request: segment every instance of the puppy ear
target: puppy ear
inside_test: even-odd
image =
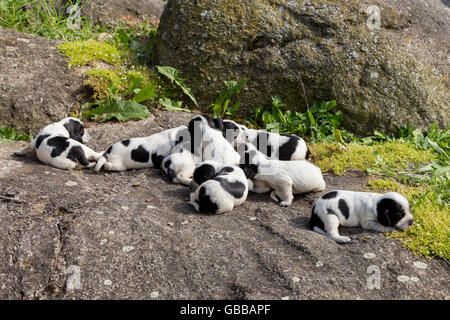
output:
[[[405,214],[404,210],[400,204],[394,200],[388,198],[384,198],[378,202],[377,207],[377,219],[380,224],[384,226],[390,227],[394,227],[398,221],[400,221]]]
[[[257,174],[258,170],[258,166],[254,164],[239,164],[240,168],[244,171],[244,175],[245,174],[247,179],[251,179],[252,178]]]
[[[215,169],[212,165],[208,164],[203,164],[196,168],[193,175],[193,179],[197,185],[201,185],[202,183],[215,177],[216,174]]]
[[[79,121],[78,121],[71,119],[66,123],[65,122],[64,126],[68,132],[70,138],[75,140],[81,143],[83,143],[84,128],[83,124]]]
[[[219,118],[213,119],[214,124],[217,129],[221,131],[225,130],[224,129],[223,119],[220,116]]]

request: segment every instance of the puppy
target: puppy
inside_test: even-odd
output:
[[[204,160],[210,160],[229,165],[236,165],[240,162],[240,157],[239,155],[223,136],[223,120],[220,118],[213,119],[206,115],[199,115],[191,119],[188,126],[190,135],[191,147],[191,151],[197,159]]]
[[[352,240],[348,237],[339,235],[338,228],[340,225],[349,227],[360,226],[365,229],[381,232],[391,232],[395,229],[404,230],[413,224],[414,220],[409,211],[409,204],[407,199],[399,193],[391,192],[385,194],[358,192],[339,190],[335,190],[325,194],[317,200],[312,210],[310,222],[310,228],[314,231],[326,236],[339,243],[346,243]]]
[[[233,121],[227,120],[223,120],[223,136],[235,147],[238,145],[249,142],[255,146],[262,153],[272,159],[285,161],[292,160],[308,160],[310,157],[310,151],[303,139],[293,134],[281,134],[259,130],[250,129]]]
[[[230,211],[236,206],[241,204],[246,200],[248,193],[248,188],[247,179],[243,171],[238,166],[230,165],[223,165],[214,161],[205,161],[195,169],[191,183],[190,204],[195,208],[197,212],[216,214],[222,214]]]
[[[42,162],[61,169],[74,169],[82,167],[91,167],[96,164],[89,161],[96,161],[101,157],[101,153],[98,153],[86,146],[82,143],[88,140],[88,135],[82,122],[78,119],[72,117],[68,117],[58,122],[49,125],[42,129],[28,145],[13,154],[17,156],[23,156],[28,153],[35,152],[38,159]]]
[[[104,152],[102,157],[96,162],[95,171],[99,172],[103,166],[106,171],[124,171],[128,169],[137,169],[153,167],[160,168],[162,161],[172,150],[175,145],[189,139],[189,133],[186,126],[169,129],[152,135],[147,137],[134,138],[123,140],[112,145]]]
[[[173,183],[180,183],[189,186],[194,172],[196,163],[198,162],[195,157],[191,150],[190,142],[188,141],[174,147],[171,154],[165,157],[162,162],[162,167],[163,171],[169,178]]]
[[[268,159],[265,155],[260,152],[251,144],[245,144],[242,162],[240,166],[248,178],[252,179],[254,183],[253,187],[250,191],[260,193],[264,193],[273,190],[270,195],[273,200],[279,203],[280,206],[287,206],[291,205],[293,198],[293,194],[299,194],[314,191],[321,191],[325,189],[325,183],[320,168],[309,162],[304,160],[284,161]]]

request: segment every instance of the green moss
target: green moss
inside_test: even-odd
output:
[[[118,65],[123,61],[118,50],[116,47],[109,44],[91,39],[86,41],[78,41],[66,43],[63,44],[58,47],[61,52],[67,56],[70,60],[68,66],[69,68],[81,66],[93,61],[103,61],[108,63],[112,65]]]
[[[318,143],[311,146],[311,150],[313,154],[315,163],[325,172],[332,172],[339,175],[351,168],[370,173],[368,170],[378,168],[398,171],[415,169],[418,165],[429,163],[436,158],[434,154],[431,150],[424,151],[416,149],[409,144],[401,142],[389,142],[378,145],[371,146],[354,143],[348,144],[348,150],[343,149],[334,143]]]
[[[411,214],[414,216],[415,222],[408,230],[401,232],[394,232],[388,236],[398,239],[402,242],[404,246],[410,249],[416,254],[424,256],[433,256],[448,259],[450,259],[450,211],[445,203],[439,200],[440,192],[432,187],[424,186],[419,187],[407,186],[388,179],[371,178],[368,183],[369,189],[378,192],[396,191],[402,194],[409,200]]]

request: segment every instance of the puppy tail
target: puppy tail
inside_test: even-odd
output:
[[[93,169],[97,172],[99,172],[104,165],[106,163],[107,159],[105,154],[103,154],[103,156],[99,158],[95,166],[95,169]]]
[[[24,156],[28,153],[32,152],[34,149],[34,147],[32,143],[29,143],[23,148],[14,152],[13,155],[18,156]]]

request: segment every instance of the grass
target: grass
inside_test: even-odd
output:
[[[64,8],[58,8],[58,1],[38,0],[0,0],[0,26],[4,28],[13,29],[26,33],[51,39],[68,41],[85,40],[93,37],[93,34],[97,34],[101,32],[102,28],[94,25],[81,16],[78,30],[76,23],[78,20],[64,14],[67,10],[70,4],[79,5],[79,1],[69,1]]]

